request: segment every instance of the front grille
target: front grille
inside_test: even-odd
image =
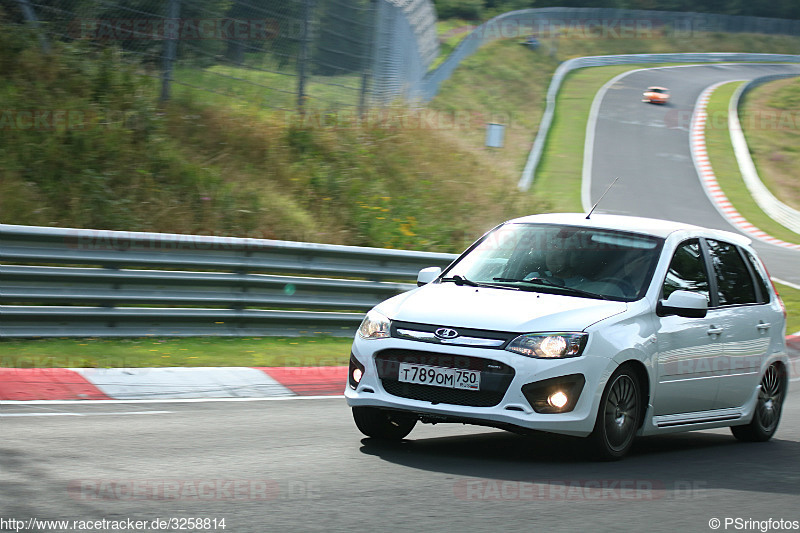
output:
[[[487,349],[504,349],[510,341],[517,337],[520,333],[514,333],[457,327],[446,325],[447,329],[453,329],[458,333],[457,337],[450,339],[442,339],[435,337],[427,339],[419,338],[413,339],[422,342],[427,342],[457,346],[477,346],[476,341],[486,341],[491,343],[480,346]],[[410,338],[402,333],[405,330],[433,335],[439,329],[446,326],[396,321],[392,321],[390,331],[391,336],[395,338]]]
[[[513,368],[501,362],[489,359],[431,352],[392,349],[378,352],[375,357],[378,375],[386,392],[395,396],[411,399],[447,404],[480,407],[490,407],[499,404],[506,392],[514,376]],[[481,372],[481,390],[475,391],[408,383],[398,381],[399,363],[408,363],[450,368],[476,370]]]

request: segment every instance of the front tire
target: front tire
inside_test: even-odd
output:
[[[353,407],[352,410],[354,420],[359,430],[366,436],[381,440],[393,441],[397,441],[401,440],[409,434],[417,422],[417,418],[413,415],[396,411],[387,410],[371,407]]]
[[[763,442],[768,440],[773,436],[777,429],[785,396],[787,383],[786,374],[782,366],[778,364],[772,364],[765,373],[761,382],[753,418],[749,424],[740,426],[732,426],[731,431],[738,440],[750,442]]]
[[[642,407],[641,389],[638,376],[628,368],[620,368],[611,376],[603,393],[599,407],[594,430],[588,438],[593,453],[597,459],[609,461],[618,460],[625,456],[632,446],[641,419]]]

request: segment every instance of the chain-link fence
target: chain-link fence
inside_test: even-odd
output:
[[[226,98],[239,98],[251,104],[288,111],[313,109],[323,111],[347,109],[362,112],[369,106],[384,105],[397,99],[430,100],[458,64],[487,42],[499,38],[541,36],[582,31],[613,35],[630,31],[666,31],[685,36],[697,32],[742,32],[800,35],[800,21],[707,14],[592,8],[539,8],[508,12],[477,27],[436,70],[428,71],[438,52],[435,11],[431,0],[0,0],[7,21],[37,25],[45,51],[51,41],[87,41],[98,46],[117,46],[139,61],[142,73],[162,80],[161,95],[164,100],[178,87],[215,93]]]
[[[161,80],[161,99],[167,99],[177,90],[200,90],[270,108],[288,111],[353,109],[362,112],[368,107],[411,95],[438,53],[433,4],[428,0],[0,0],[7,21],[36,25],[45,51],[52,41],[87,41],[96,46],[116,46],[138,61],[144,74]]]

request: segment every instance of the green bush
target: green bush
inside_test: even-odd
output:
[[[439,19],[458,18],[469,20],[479,20],[483,17],[484,11],[484,0],[434,0],[437,15]]]

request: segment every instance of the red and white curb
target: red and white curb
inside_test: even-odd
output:
[[[0,401],[63,400],[116,400],[224,398],[256,398],[342,395],[345,386],[347,366],[330,367],[279,367],[259,368],[237,367],[189,368],[180,367],[154,368],[67,369],[63,368],[0,368]]]
[[[347,374],[347,366],[329,367],[271,367],[259,368],[237,367],[188,368],[183,367],[157,368],[66,369],[62,368],[0,368],[0,401],[129,400],[175,400],[273,398],[279,399],[339,396],[344,392]],[[800,335],[790,335],[785,338],[790,359],[792,381],[800,381]]]
[[[705,128],[708,116],[706,109],[712,93],[720,86],[735,80],[728,80],[707,87],[700,95],[695,106],[692,118],[690,132],[690,145],[692,157],[696,168],[707,195],[720,213],[735,227],[744,233],[752,237],[771,244],[793,249],[800,249],[800,245],[789,243],[771,236],[748,221],[735,209],[720,187],[718,183],[709,160],[705,138]]]

